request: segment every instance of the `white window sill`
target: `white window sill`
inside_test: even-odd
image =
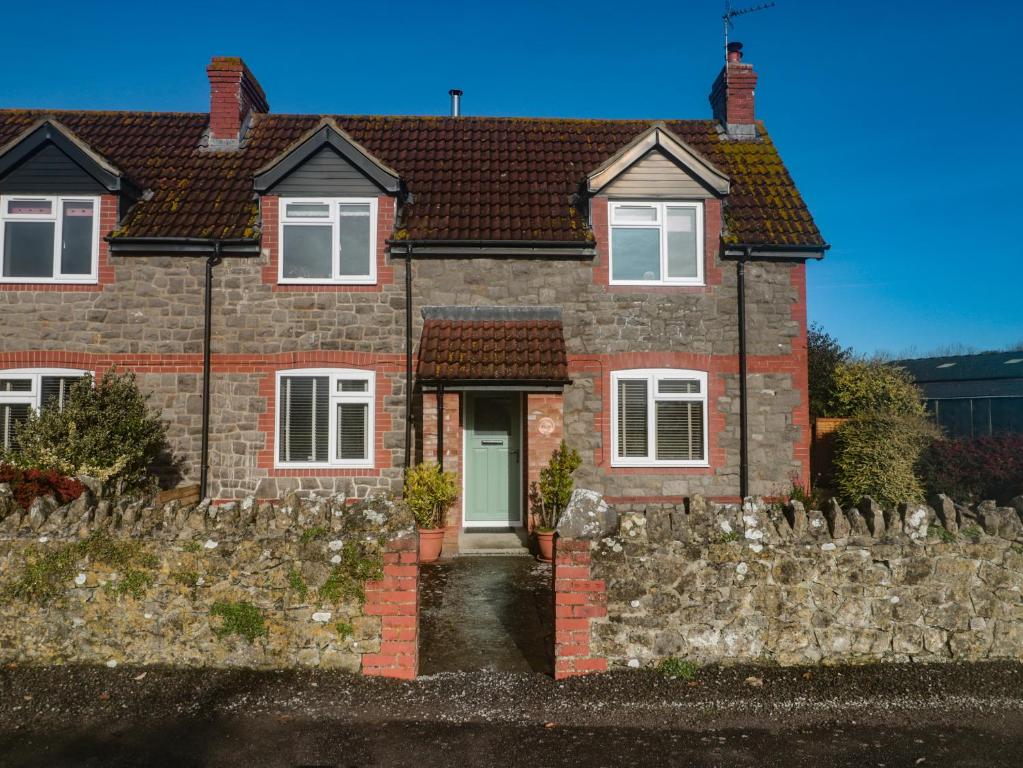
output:
[[[609,284],[613,286],[634,286],[677,287],[705,287],[706,283],[702,281],[690,280],[652,281],[636,281],[610,280]]]
[[[286,462],[288,463],[275,462],[274,468],[278,470],[289,470],[293,469],[302,470],[320,470],[375,469],[374,461],[370,461],[337,463],[323,462]]]
[[[660,468],[710,468],[709,461],[657,461],[645,459],[626,461],[618,459],[614,459],[611,463],[611,467],[624,468],[647,468],[651,469]]]
[[[0,277],[0,284],[36,284],[59,285],[94,285],[98,284],[98,278],[94,276],[79,279],[65,278],[56,279],[52,278],[34,277]]]
[[[324,286],[345,285],[377,285],[376,278],[352,278],[343,280],[321,279],[282,279],[277,280],[279,285],[300,285],[315,286],[320,285]]]

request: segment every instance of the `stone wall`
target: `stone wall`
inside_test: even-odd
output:
[[[848,662],[1023,659],[1023,497],[1012,507],[1000,508],[989,502],[973,507],[961,507],[942,497],[931,507],[912,503],[886,510],[867,498],[856,508],[805,511],[797,502],[783,508],[750,500],[742,507],[709,503],[698,497],[685,506],[621,506],[617,531],[591,541],[559,540],[575,560],[590,560],[585,575],[574,561],[565,573],[580,582],[555,581],[556,601],[566,618],[578,619],[558,641],[572,644],[555,659],[566,674],[590,670],[605,658],[612,666],[642,667],[669,657],[684,657],[700,663],[761,662],[789,665]],[[593,605],[584,616],[570,613],[576,605]]]
[[[400,678],[414,678],[418,664],[418,545],[406,507],[381,497],[350,503],[341,495],[306,502],[294,496],[277,505],[250,499],[224,506],[166,504],[158,509],[132,499],[95,501],[90,492],[63,508],[40,498],[25,512],[11,502],[6,485],[0,489],[0,661],[34,663],[166,664],[196,666],[278,668],[317,666]]]

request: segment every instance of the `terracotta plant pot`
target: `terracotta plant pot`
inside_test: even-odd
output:
[[[442,527],[435,529],[419,529],[419,562],[433,562],[438,559],[442,551],[445,531]]]
[[[536,530],[536,535],[539,554],[539,559],[546,562],[552,561],[554,552],[554,538],[557,532],[553,530],[541,530]]]

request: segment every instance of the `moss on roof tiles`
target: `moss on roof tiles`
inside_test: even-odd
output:
[[[383,163],[398,170],[414,197],[398,226],[403,238],[435,239],[592,241],[593,234],[570,202],[587,174],[657,121],[525,118],[374,116],[332,116],[339,125]],[[235,152],[210,152],[202,146],[208,120],[204,113],[103,112],[36,110],[0,110],[0,144],[6,143],[38,119],[53,116],[153,195],[135,205],[113,235],[117,237],[207,237],[218,231],[226,238],[251,239],[259,232],[259,215],[252,186],[253,173],[283,152],[323,118],[319,115],[257,115],[241,149]],[[733,186],[724,208],[725,242],[754,244],[823,245],[823,239],[764,127],[759,142],[723,141],[713,120],[666,121],[667,127],[729,176]]]

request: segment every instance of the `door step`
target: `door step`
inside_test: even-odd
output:
[[[512,531],[492,532],[463,532],[459,539],[459,554],[464,555],[529,555],[527,534],[524,529],[517,529]]]

